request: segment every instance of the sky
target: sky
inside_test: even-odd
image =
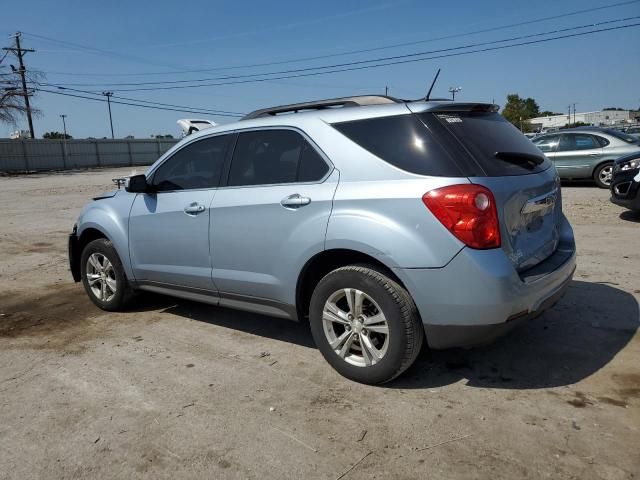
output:
[[[21,2],[3,0],[1,8],[0,46],[11,46],[13,32],[22,31],[22,47],[36,49],[24,58],[29,72],[37,72],[42,89],[105,100],[100,91],[112,91],[116,97],[162,103],[208,111],[244,113],[264,107],[317,99],[362,94],[384,94],[411,99],[424,96],[438,67],[442,69],[432,97],[449,97],[449,87],[462,87],[455,100],[495,102],[503,106],[509,92],[536,99],[542,110],[566,112],[568,104],[575,104],[578,112],[598,110],[605,107],[639,108],[640,104],[640,26],[515,47],[328,74],[254,82],[264,74],[426,52],[441,51],[402,59],[418,59],[468,51],[469,45],[486,44],[473,50],[631,24],[640,22],[639,1],[567,16],[573,12],[620,4],[625,0],[537,0],[533,2],[459,0],[455,2],[412,0],[325,0],[321,2],[281,1],[166,1],[60,0],[53,9],[50,1],[32,0]],[[110,136],[107,103],[38,91],[31,101],[42,113],[34,120],[36,137],[53,130],[62,131],[61,113],[66,115],[67,131],[75,138]],[[156,134],[179,134],[177,118],[206,118],[222,124],[237,119],[229,116],[175,112],[112,104],[115,137],[147,138]],[[126,91],[137,88],[156,88],[165,86],[189,87],[157,90]],[[306,70],[272,76],[306,75],[320,70]],[[0,123],[0,138],[16,128]],[[179,82],[169,84],[115,85],[144,82]],[[202,82],[196,80],[244,76],[240,78]],[[574,27],[584,28],[543,35],[538,35]],[[1,66],[17,62],[9,55]],[[17,127],[27,129],[25,119]],[[508,42],[487,43],[516,38]]]

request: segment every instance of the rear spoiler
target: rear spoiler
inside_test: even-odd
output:
[[[419,111],[442,112],[477,112],[494,113],[498,112],[500,108],[498,104],[480,103],[472,103],[448,102],[447,103],[425,104],[427,108]],[[409,108],[413,111],[415,110]],[[414,104],[409,105],[413,106]]]

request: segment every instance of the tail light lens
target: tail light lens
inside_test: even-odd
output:
[[[498,217],[495,200],[491,191],[483,186],[471,184],[463,184],[459,185],[453,185],[432,190],[423,195],[422,200],[427,207],[446,228],[457,238],[468,246],[477,249],[488,249],[500,247],[501,242]]]

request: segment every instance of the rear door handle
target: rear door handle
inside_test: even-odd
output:
[[[293,194],[281,200],[281,205],[286,208],[295,209],[307,205],[311,203],[311,198],[302,196],[299,194]]]
[[[184,208],[184,212],[190,215],[196,215],[196,214],[204,212],[206,208],[205,206],[197,203],[198,202],[193,202]]]

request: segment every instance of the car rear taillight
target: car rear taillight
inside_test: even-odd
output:
[[[489,249],[499,247],[501,242],[498,217],[495,200],[491,191],[483,186],[471,184],[460,184],[434,189],[424,194],[422,198],[423,202],[442,224],[457,238],[468,246],[477,249]]]

